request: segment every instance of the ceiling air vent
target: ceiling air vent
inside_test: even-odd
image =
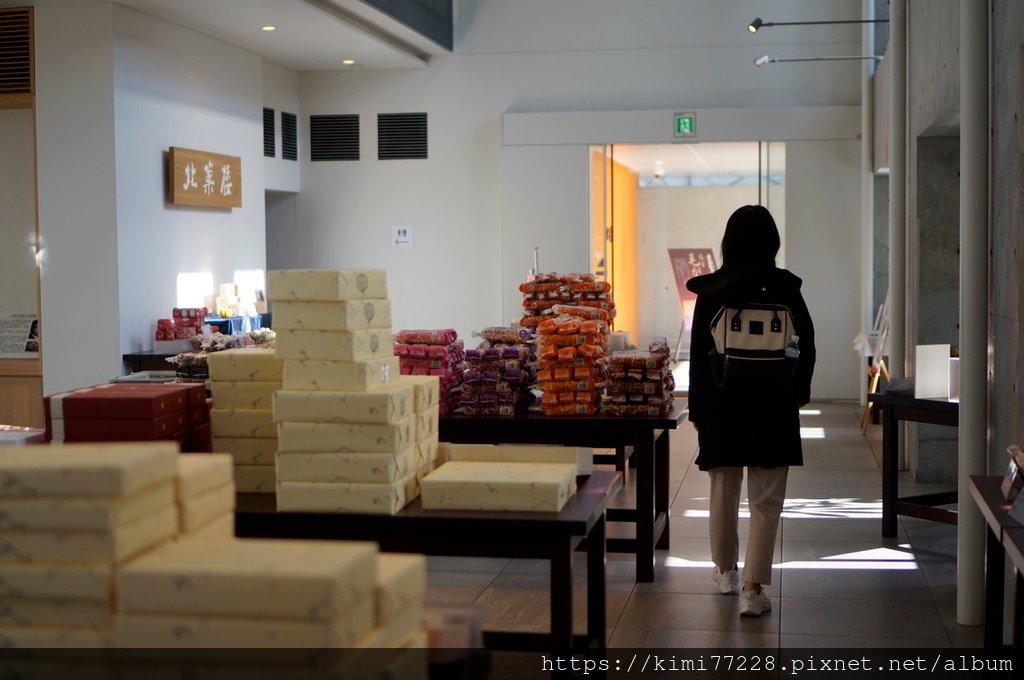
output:
[[[275,157],[275,122],[274,109],[263,107],[263,133],[264,155],[271,158]]]
[[[0,9],[0,96],[11,95],[33,95],[33,86],[31,48],[32,26],[32,8],[14,8],[12,9]]]
[[[289,113],[282,111],[281,116],[282,144],[282,159],[296,161],[297,159],[297,119],[296,114]]]
[[[316,161],[347,160],[359,160],[359,116],[355,114],[336,114],[332,115],[310,115],[310,142],[311,160]]]
[[[427,159],[427,113],[422,113],[408,113],[378,114],[378,156],[379,160],[398,159]]]

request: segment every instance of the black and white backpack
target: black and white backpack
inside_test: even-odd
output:
[[[716,347],[710,352],[712,369],[717,386],[723,393],[743,397],[769,398],[782,396],[787,393],[799,354],[798,339],[790,310],[785,306],[769,303],[747,303],[722,306],[711,322],[711,333]]]

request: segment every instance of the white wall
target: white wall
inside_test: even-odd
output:
[[[31,244],[35,237],[35,201],[34,116],[32,109],[0,110],[0,207],[0,243],[5,244],[0,250],[0,312],[37,313],[36,282],[34,251]]]
[[[275,127],[275,158],[263,156],[266,190],[296,192],[300,191],[300,170],[298,161],[286,160],[282,159],[282,142],[281,111],[297,115],[297,144],[300,156],[303,152],[303,146],[308,137],[305,123],[300,110],[299,84],[298,73],[287,68],[263,62],[263,106],[274,109]]]
[[[45,394],[100,382],[120,374],[117,217],[115,203],[113,44],[112,5],[107,2],[64,6],[40,5],[35,10],[35,55],[39,225],[45,256],[41,273],[41,317],[43,372],[43,387]],[[148,253],[138,253],[139,258],[159,258],[162,248],[154,245]]]
[[[215,284],[232,281],[235,270],[265,268],[264,162],[262,150],[263,64],[260,56],[115,4],[113,17],[115,35],[114,68],[117,162],[117,255],[119,279],[120,348],[122,352],[150,349],[156,318],[168,317],[176,302],[176,280],[179,272],[212,272]],[[165,153],[172,145],[241,157],[242,208],[216,209],[174,206],[165,201]]]

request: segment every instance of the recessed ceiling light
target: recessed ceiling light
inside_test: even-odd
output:
[[[266,26],[262,26],[262,30],[266,32],[271,32],[276,30],[276,26],[270,25],[264,25]]]
[[[345,65],[355,65],[356,61],[353,59],[345,59],[341,62]]]

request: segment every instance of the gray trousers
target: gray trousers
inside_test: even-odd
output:
[[[766,585],[771,583],[774,550],[779,520],[784,504],[789,467],[747,467],[747,489],[750,524],[742,580]],[[710,537],[712,561],[723,570],[731,569],[737,563],[739,551],[738,516],[744,467],[717,467],[709,470],[710,480]]]

